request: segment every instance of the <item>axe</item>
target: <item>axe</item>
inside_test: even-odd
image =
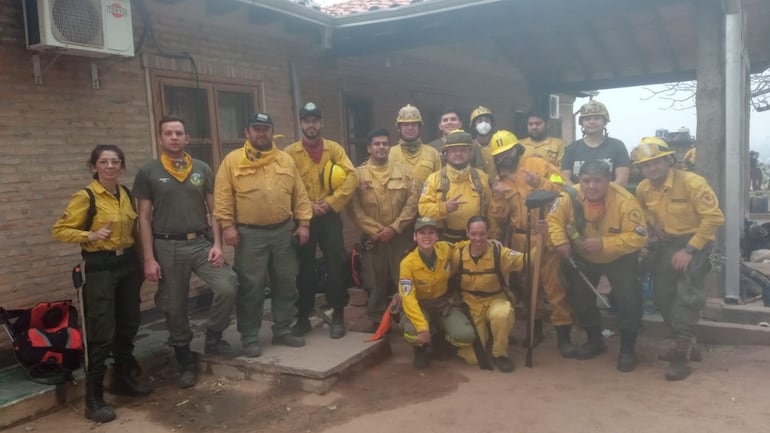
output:
[[[539,284],[539,276],[542,254],[545,243],[542,234],[538,234],[536,240],[536,247],[532,271],[528,327],[529,344],[527,348],[526,361],[525,365],[528,367],[533,367],[534,330],[535,314]],[[528,210],[539,209],[538,220],[543,220],[545,217],[545,208],[560,195],[555,192],[543,190],[536,190],[527,195],[525,203]]]

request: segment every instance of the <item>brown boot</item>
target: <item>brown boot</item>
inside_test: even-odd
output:
[[[677,337],[673,355],[665,374],[666,379],[670,381],[677,381],[686,379],[691,374],[691,369],[688,364],[692,347],[693,339],[689,337],[682,336]]]

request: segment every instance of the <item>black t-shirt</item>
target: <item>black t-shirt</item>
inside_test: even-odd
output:
[[[631,163],[629,157],[628,152],[623,142],[614,138],[608,137],[597,147],[591,147],[586,144],[582,138],[570,144],[566,147],[561,166],[561,170],[572,170],[573,183],[577,181],[577,176],[583,163],[593,160],[602,160],[608,163],[613,174],[612,178],[614,181],[614,169],[617,167],[629,167]]]

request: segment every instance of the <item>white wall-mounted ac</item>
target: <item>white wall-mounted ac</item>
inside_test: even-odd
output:
[[[133,30],[130,0],[24,0],[25,27],[28,49],[36,51],[59,50],[66,53],[98,57],[113,55],[126,56],[134,56]]]
[[[559,95],[555,95],[551,94],[549,97],[549,117],[552,119],[560,119],[560,99]]]

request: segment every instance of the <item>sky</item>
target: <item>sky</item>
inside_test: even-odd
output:
[[[600,90],[595,99],[605,104],[610,114],[611,122],[608,126],[608,132],[610,136],[620,139],[631,149],[636,145],[641,137],[654,135],[656,129],[667,129],[671,131],[684,127],[689,128],[691,135],[696,136],[696,112],[694,108],[684,110],[666,109],[669,102],[657,96],[645,101],[652,93],[643,87],[631,87],[618,89]],[[762,160],[770,159],[770,111],[758,113],[752,110],[750,120],[750,148],[759,152]],[[582,98],[575,101],[575,111],[589,99]],[[647,86],[652,89],[661,89],[661,86]]]

